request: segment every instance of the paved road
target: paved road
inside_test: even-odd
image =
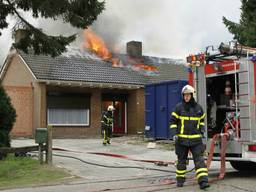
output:
[[[3,190],[5,192],[60,192],[69,192],[73,191],[82,192],[116,191],[137,191],[142,192],[165,191],[200,191],[197,184],[192,185],[189,183],[185,187],[177,189],[174,183],[175,174],[166,172],[167,171],[175,171],[174,166],[163,167],[159,167],[149,163],[145,163],[110,157],[89,154],[88,152],[103,152],[120,154],[139,159],[152,159],[168,161],[171,160],[175,160],[175,153],[164,150],[156,149],[147,149],[145,144],[138,145],[128,144],[129,138],[124,137],[122,138],[114,138],[111,145],[106,147],[102,146],[100,139],[57,139],[53,141],[53,146],[81,152],[71,152],[55,151],[54,154],[76,157],[85,161],[108,166],[125,166],[138,167],[141,169],[133,168],[109,168],[92,165],[80,161],[76,159],[54,156],[53,160],[55,165],[58,166],[63,167],[71,171],[72,174],[78,176],[79,178],[64,182],[57,185],[41,186],[27,188],[21,189]],[[242,174],[236,171],[229,166],[227,162],[227,174],[224,180],[213,183],[207,191],[225,191],[240,192],[245,191],[249,192],[256,191],[256,174]],[[34,140],[13,140],[12,146],[23,146],[33,144]],[[210,178],[216,178],[218,172],[219,164],[218,162],[213,162],[210,172]],[[165,171],[150,170],[147,168],[160,169]],[[193,168],[193,163],[190,162],[189,168]],[[190,175],[194,175],[194,173],[190,173]]]

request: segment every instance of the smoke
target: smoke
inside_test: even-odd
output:
[[[103,35],[104,39],[107,39],[120,47],[122,52],[125,52],[125,43],[131,40],[143,41],[143,54],[147,55],[168,57],[173,58],[183,58],[190,53],[202,51],[209,45],[217,45],[222,41],[226,42],[232,40],[232,36],[227,30],[222,21],[222,17],[225,16],[228,18],[237,22],[240,16],[240,12],[239,8],[241,4],[240,0],[225,0],[227,1],[217,0],[213,1],[209,0],[187,0],[183,1],[175,0],[163,0],[159,1],[151,0],[141,0],[137,1],[125,0],[120,0],[116,1],[112,0],[106,0],[106,9],[104,12],[93,25],[94,30]]]
[[[132,0],[106,0],[106,8],[94,23],[92,27],[97,34],[101,36],[112,51],[117,52],[125,53],[126,42],[133,40],[143,41],[143,55],[155,56],[173,58],[180,58],[184,59],[189,53],[196,53],[200,51],[204,51],[205,47],[211,45],[218,45],[222,42],[226,42],[232,40],[232,36],[221,21],[223,16],[238,23],[240,15],[241,0],[187,0],[182,1],[178,0]],[[49,34],[58,35],[58,34],[69,35],[77,33],[79,38],[71,45],[80,48],[83,39],[82,30],[75,29],[59,20],[55,21],[43,19],[40,19],[33,23],[41,28]],[[3,35],[0,38],[0,65],[9,50],[11,43],[10,29],[3,31]],[[33,20],[31,16],[28,16],[29,21]]]

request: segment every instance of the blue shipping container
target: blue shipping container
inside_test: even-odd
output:
[[[159,83],[146,85],[145,88],[145,131],[146,137],[156,139],[169,139],[173,135],[170,131],[169,127],[170,115],[174,108],[176,104],[182,100],[181,95],[181,91],[183,87],[189,82],[185,80],[176,80],[174,81],[170,81]]]

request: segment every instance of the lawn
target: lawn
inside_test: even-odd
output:
[[[40,165],[38,161],[39,160],[34,159],[31,157],[14,157],[13,155],[9,155],[5,160],[0,161],[0,189],[6,188],[19,187],[31,186],[40,185],[51,184],[59,182],[66,178],[71,177],[71,176],[66,170],[52,166],[44,165]]]

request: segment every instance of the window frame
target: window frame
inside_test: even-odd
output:
[[[87,115],[88,123],[84,124],[53,124],[49,122],[49,114],[50,116],[49,112],[50,108],[47,108],[47,124],[49,125],[56,126],[60,126],[64,127],[71,126],[75,127],[76,126],[86,126],[86,127],[90,126],[90,111],[92,110],[88,109],[84,109],[89,111],[88,112]],[[53,107],[52,109],[54,109]],[[56,107],[55,109],[57,109]]]

